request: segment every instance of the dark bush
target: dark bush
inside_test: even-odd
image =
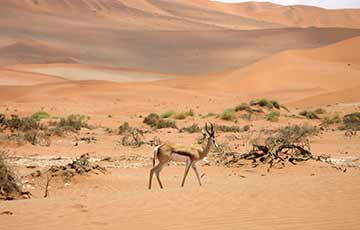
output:
[[[152,113],[150,114],[144,118],[143,123],[144,123],[150,126],[151,127],[157,127],[158,124],[160,120],[161,119],[159,115],[155,113]]]
[[[153,128],[159,129],[166,128],[173,128],[177,129],[176,122],[172,120],[167,120],[160,118],[160,116],[158,114],[152,113],[150,114],[144,118],[143,122]]]
[[[201,132],[201,129],[198,124],[193,124],[193,125],[186,127],[181,128],[180,131],[180,132],[195,133]]]
[[[244,130],[239,126],[233,126],[219,125],[215,125],[215,130],[218,132],[241,132]]]
[[[309,111],[306,110],[302,111],[298,114],[300,115],[307,118],[308,119],[320,119],[320,117],[313,111]]]
[[[360,112],[356,112],[354,113],[348,114],[343,117],[343,121],[345,129],[349,130],[353,130],[356,131],[360,130]]]
[[[22,192],[21,185],[20,181],[14,172],[12,168],[7,164],[6,159],[6,155],[4,152],[0,152],[0,199],[7,199],[10,197],[20,195]]]
[[[252,109],[249,104],[245,103],[244,103],[237,105],[235,108],[235,110],[236,112],[241,111],[245,111],[251,113],[252,111]]]

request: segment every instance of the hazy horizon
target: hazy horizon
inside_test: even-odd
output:
[[[341,0],[343,1],[335,0],[258,0],[255,2],[271,2],[276,4],[287,5],[304,5],[315,6],[330,9],[343,9],[360,8],[360,1],[358,0]],[[232,3],[243,2],[249,2],[249,0],[217,0],[215,1]]]

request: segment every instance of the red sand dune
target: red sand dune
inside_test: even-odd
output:
[[[189,1],[189,4],[196,4],[199,6],[205,6],[208,8],[219,10],[227,13],[249,18],[260,21],[264,21],[291,27],[337,27],[356,28],[360,28],[360,9],[346,9],[332,10],[309,6],[298,5],[286,6],[279,5],[268,2],[251,2],[227,4],[217,2],[213,2],[205,0],[196,0],[194,1]]]
[[[58,48],[44,43],[31,40],[25,41],[19,41],[4,47],[0,47],[0,66],[5,66],[14,65],[20,63],[35,64],[58,63],[73,63],[77,62],[75,58],[72,57],[73,53],[63,48]]]
[[[105,66],[120,67],[178,74],[203,74],[226,71],[239,68],[284,50],[319,47],[360,35],[360,29],[351,29],[359,26],[356,16],[347,16],[347,11],[333,11],[314,8],[319,15],[330,16],[335,13],[340,19],[324,19],[320,22],[330,22],[323,27],[341,26],[350,28],[287,28],[287,25],[269,22],[263,19],[258,20],[242,14],[241,8],[248,4],[229,4],[201,1],[125,0],[105,0],[59,1],[41,0],[34,1],[2,0],[0,7],[0,28],[2,37],[0,41],[0,65],[65,62],[77,62]],[[255,4],[257,10],[284,8],[280,6],[268,4]],[[315,22],[313,15],[307,15],[307,11],[299,13],[303,17]],[[343,17],[351,26],[340,24]],[[358,14],[359,10],[355,10],[354,15]],[[283,20],[291,22],[291,18]]]
[[[260,94],[270,96],[281,97],[289,101],[308,95],[314,95],[334,93],[360,86],[360,36],[331,45],[315,49],[305,50],[286,51],[265,59],[241,69],[226,74],[217,80],[215,85],[219,85],[225,89],[256,95]],[[340,97],[337,101],[334,97],[327,99],[324,98],[321,104],[337,102],[341,101]],[[359,100],[360,96],[360,91],[352,90],[353,93],[352,100]]]
[[[91,81],[74,81],[45,85],[29,86],[20,91],[14,87],[1,87],[3,92],[12,92],[12,98],[3,95],[5,101],[14,102],[19,100],[49,105],[61,98],[61,104],[71,103],[71,106],[67,105],[67,109],[87,113],[105,113],[109,110],[117,110],[117,101],[121,102],[122,107],[119,112],[127,111],[128,113],[152,111],[155,104],[161,108],[178,108],[185,104],[190,108],[197,108],[201,111],[218,110],[236,103],[263,96],[278,99],[285,102],[300,105],[300,101],[310,97],[313,102],[319,105],[332,104],[336,102],[358,102],[360,95],[356,88],[360,86],[359,48],[359,37],[341,42],[320,48],[304,50],[285,51],[238,70],[217,75],[181,77],[149,83],[134,83],[118,84],[109,82]],[[77,65],[78,71],[90,74],[92,69],[83,65]],[[78,107],[87,103],[89,107]],[[38,67],[32,66],[28,71]],[[347,52],[350,48],[354,52]],[[82,90],[78,90],[79,86]]]

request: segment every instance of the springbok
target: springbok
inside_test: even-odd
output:
[[[179,159],[181,157],[186,159],[186,164],[185,171],[182,182],[181,186],[184,187],[185,180],[189,171],[190,167],[192,167],[197,177],[200,186],[202,185],[200,176],[197,167],[196,163],[201,160],[205,158],[209,152],[213,143],[217,147],[215,139],[215,133],[213,123],[210,127],[210,132],[208,129],[207,122],[205,125],[205,132],[203,132],[207,139],[202,147],[188,146],[179,144],[165,143],[155,147],[154,155],[153,160],[153,167],[150,171],[149,184],[149,189],[151,189],[152,183],[153,174],[156,173],[156,177],[161,189],[164,189],[159,176],[161,171],[165,165],[169,162],[173,160]],[[155,166],[156,159],[160,162]]]

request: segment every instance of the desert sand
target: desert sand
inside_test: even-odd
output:
[[[8,230],[38,229],[245,229],[359,229],[360,201],[360,168],[360,134],[339,129],[344,115],[360,111],[360,10],[330,10],[306,6],[282,6],[270,3],[222,3],[203,0],[179,0],[173,1],[151,0],[106,0],[58,1],[43,0],[31,1],[5,0],[0,2],[0,114],[30,116],[39,111],[47,112],[51,116],[40,121],[45,124],[72,114],[84,115],[91,129],[83,128],[77,132],[70,132],[63,136],[52,135],[47,146],[16,141],[17,131],[0,128],[0,150],[9,154],[9,162],[24,184],[24,189],[33,193],[31,198],[0,202],[0,221]],[[321,132],[309,139],[311,152],[317,156],[329,155],[333,163],[323,163],[311,160],[268,170],[266,164],[251,168],[251,163],[234,167],[216,164],[216,150],[209,152],[210,164],[200,161],[203,186],[197,184],[195,175],[191,170],[184,188],[180,187],[184,164],[171,164],[163,170],[161,175],[165,188],[161,191],[155,179],[151,191],[147,190],[149,172],[151,168],[154,147],[147,144],[136,147],[124,145],[118,127],[125,122],[144,131],[145,142],[157,139],[190,145],[195,144],[202,133],[186,133],[173,128],[153,129],[142,122],[149,113],[161,114],[168,111],[180,112],[192,110],[195,114],[182,119],[172,118],[179,129],[194,124],[203,127],[206,122],[230,126],[249,127],[248,131],[226,133],[219,131],[216,136],[217,142],[226,145],[230,151],[245,153],[252,149],[251,139],[262,139],[265,132],[291,125],[304,124],[316,126]],[[104,173],[76,175],[69,182],[58,178],[51,181],[48,198],[43,198],[46,176],[31,179],[27,176],[37,170],[45,171],[55,164],[65,164],[85,153],[108,170]],[[221,114],[224,110],[257,98],[276,100],[287,107],[289,111],[281,109],[278,121],[272,122],[266,119],[267,111],[245,120],[243,112],[237,112],[235,121],[221,120]],[[324,110],[319,119],[312,120],[298,115],[301,110],[315,110],[320,108]],[[339,116],[339,123],[323,125],[326,116]]]

